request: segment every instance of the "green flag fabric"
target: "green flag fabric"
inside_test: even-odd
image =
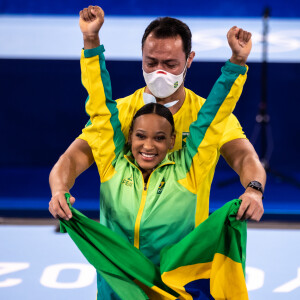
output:
[[[237,221],[235,217],[242,200],[232,200],[216,211],[212,215],[178,243],[164,248],[161,252],[161,259],[159,267],[155,265],[136,248],[127,241],[101,224],[88,218],[71,206],[69,201],[70,195],[65,194],[73,216],[69,221],[60,219],[61,232],[67,232],[86,258],[95,268],[122,300],[138,300],[149,299],[159,300],[174,299],[199,300],[214,299],[247,300],[248,296],[245,280],[246,238],[246,222]]]

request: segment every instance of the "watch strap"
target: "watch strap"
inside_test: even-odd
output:
[[[256,181],[251,181],[247,186],[246,188],[250,187],[256,190],[261,192],[263,196],[264,191],[263,190],[262,184],[260,182]]]

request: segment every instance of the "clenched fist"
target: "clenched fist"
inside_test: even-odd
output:
[[[241,65],[245,65],[246,62],[249,55],[251,51],[252,46],[251,33],[235,26],[228,31],[227,35],[227,39],[230,47],[232,51],[232,56],[230,60],[233,63]]]
[[[83,34],[84,44],[84,48],[87,49],[95,48],[99,46],[100,45],[99,34],[100,29],[102,26],[104,22],[104,11],[98,6],[89,6],[88,8],[84,8],[80,13],[80,17],[79,22],[80,28]]]
[[[80,28],[83,34],[88,36],[93,35],[98,35],[99,31],[102,26],[104,22],[104,11],[98,6],[89,6],[88,8],[84,8],[84,9],[80,11],[80,18],[79,22]]]

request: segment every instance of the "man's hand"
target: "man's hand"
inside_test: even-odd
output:
[[[260,221],[261,218],[264,212],[262,201],[262,193],[250,187],[248,187],[245,191],[245,193],[238,198],[242,200],[242,201],[241,205],[238,211],[236,219],[240,220],[247,220]]]
[[[246,189],[243,195],[239,197],[242,201],[240,208],[237,215],[237,219],[241,219],[243,220],[248,219],[256,221],[260,220],[264,211],[262,201],[262,193],[259,191],[247,186],[252,181],[257,181],[261,183],[264,190],[266,179],[266,173],[252,144],[246,139],[240,138],[228,142],[223,145],[220,150],[222,155],[226,161],[239,176],[242,184]]]
[[[70,210],[66,200],[65,193],[69,193],[69,191],[59,191],[53,195],[50,202],[49,203],[49,210],[50,212],[54,218],[58,218],[59,217],[63,219],[68,220],[72,218],[72,214]],[[75,201],[75,198],[71,196],[70,201],[71,205],[73,205]]]
[[[69,191],[73,186],[77,177],[91,166],[94,161],[92,151],[90,147],[86,141],[80,139],[76,139],[69,147],[64,154],[60,157],[58,161],[53,168],[50,173],[49,180],[52,196],[51,200],[49,203],[49,210],[55,219],[59,217],[67,220],[73,217],[69,208],[65,197],[65,193],[69,193]],[[70,200],[71,206],[75,202],[75,198],[71,196]]]
[[[99,32],[104,22],[104,11],[98,6],[89,6],[88,8],[84,8],[84,9],[80,11],[80,18],[79,22],[80,28],[83,34],[89,36],[94,35],[98,35]]]
[[[244,66],[251,51],[252,46],[252,42],[251,38],[252,34],[236,26],[234,26],[228,31],[227,35],[227,39],[230,47],[232,51],[232,58],[231,56],[230,60],[232,63]]]
[[[91,49],[99,46],[100,45],[99,34],[100,29],[102,26],[104,22],[104,11],[98,6],[89,6],[88,8],[84,8],[80,13],[80,17],[79,22],[80,28],[83,34],[84,42],[84,48],[87,49]]]

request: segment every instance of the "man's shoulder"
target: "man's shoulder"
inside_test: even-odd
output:
[[[205,102],[206,99],[198,95],[194,92],[191,90],[187,88],[185,88],[186,94],[186,101],[190,102],[189,103],[189,104],[198,106],[198,108],[202,108],[201,107]]]
[[[133,117],[139,108],[140,109],[144,104],[143,95],[145,87],[137,90],[132,94],[126,97],[121,98],[116,100],[119,113],[119,119],[121,123],[122,129],[123,132],[126,138],[127,138],[129,130]]]
[[[118,106],[122,106],[124,105],[126,106],[131,104],[134,105],[138,103],[143,101],[143,95],[145,87],[144,87],[135,91],[134,93],[124,97],[120,98],[116,100]]]

